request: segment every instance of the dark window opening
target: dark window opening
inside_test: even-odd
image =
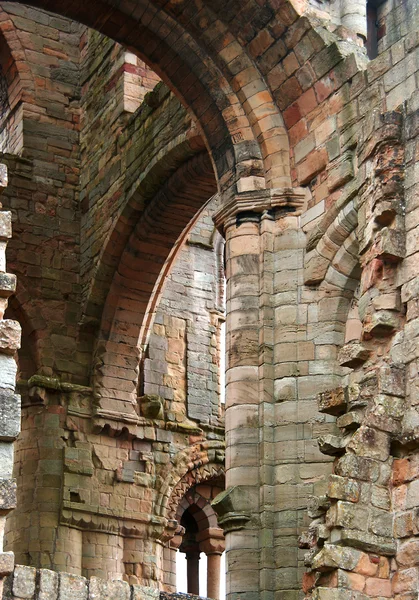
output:
[[[378,42],[383,34],[380,27],[378,17],[378,7],[383,4],[386,0],[367,0],[367,37],[366,44],[367,54],[370,59],[375,59],[378,55]]]

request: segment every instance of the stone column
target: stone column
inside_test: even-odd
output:
[[[250,191],[236,196],[215,215],[215,222],[226,238],[227,311],[226,320],[226,490],[214,500],[213,505],[226,535],[227,591],[231,598],[244,594],[246,598],[259,598],[262,592],[266,596],[273,595],[275,570],[272,547],[274,525],[272,495],[274,478],[272,458],[272,438],[274,390],[273,352],[274,336],[273,281],[274,274],[272,262],[275,225],[290,213],[294,213],[304,203],[304,193],[290,189]],[[260,569],[268,556],[271,567],[268,574]],[[262,524],[264,533],[260,535]]]
[[[221,563],[221,556],[225,549],[225,542],[222,530],[218,528],[209,528],[197,534],[197,541],[199,541],[200,550],[206,554],[207,558],[207,597],[215,600],[219,600],[220,594],[220,581],[221,575],[220,571]]]
[[[189,594],[199,595],[199,563],[200,555],[199,551],[190,551],[186,553],[187,565],[187,589]]]
[[[16,438],[20,430],[20,396],[15,394],[15,388],[17,367],[14,355],[20,347],[21,328],[17,322],[10,320],[4,320],[3,316],[8,304],[8,297],[15,291],[16,283],[16,276],[6,273],[6,266],[5,253],[8,240],[12,236],[11,221],[11,212],[0,212],[0,478],[0,596],[2,592],[3,577],[13,571],[14,563],[14,556],[12,552],[3,553],[3,539],[6,517],[7,513],[16,506],[16,485],[12,477],[13,465],[13,442]],[[7,185],[7,170],[5,165],[0,165],[0,194]]]
[[[367,0],[341,0],[341,19],[342,25],[356,33],[361,39],[365,41],[367,33],[367,27],[366,8]]]

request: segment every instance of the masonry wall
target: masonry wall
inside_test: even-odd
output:
[[[164,550],[178,525],[167,515],[191,485],[208,481],[209,490],[223,485],[224,440],[218,389],[218,320],[211,315],[216,308],[217,261],[212,242],[213,229],[208,211],[197,224],[179,261],[195,263],[194,279],[186,278],[180,292],[176,276],[183,277],[183,269],[176,266],[176,252],[170,259],[175,266],[167,287],[161,287],[154,302],[157,322],[165,325],[177,344],[176,322],[188,328],[189,360],[199,360],[201,344],[212,353],[207,363],[195,368],[197,379],[208,390],[199,407],[190,382],[190,402],[185,394],[176,397],[180,388],[187,389],[185,372],[169,372],[184,361],[180,348],[170,347],[170,354],[159,358],[167,373],[164,390],[141,390],[134,382],[140,371],[139,358],[132,365],[123,351],[114,356],[107,379],[101,381],[111,404],[126,385],[119,372],[132,371],[133,417],[125,421],[120,413],[110,419],[97,413],[98,399],[91,370],[103,308],[119,261],[112,225],[122,223],[120,253],[144,211],[170,176],[204,148],[200,140],[190,143],[191,122],[180,105],[162,84],[148,103],[141,102],[159,79],[137,58],[103,37],[50,14],[15,5],[1,6],[6,38],[8,29],[16,33],[34,83],[33,94],[19,99],[22,112],[22,151],[18,155],[10,145],[4,157],[11,175],[6,201],[15,218],[17,235],[8,253],[14,271],[19,274],[19,288],[9,311],[23,322],[23,346],[19,357],[19,388],[22,392],[22,431],[16,446],[14,473],[19,489],[18,508],[7,522],[7,544],[21,563],[70,573],[173,588],[173,578],[164,577]],[[146,343],[151,356],[160,350],[158,335]],[[188,225],[188,216],[175,220],[174,234]],[[208,200],[214,187],[197,180]],[[131,313],[140,328],[142,314]],[[207,318],[199,322],[203,305]],[[164,258],[158,265],[156,276],[165,263]],[[85,167],[79,172],[79,158]],[[177,302],[177,316],[171,310]]]
[[[51,106],[40,91],[24,102],[29,149],[20,157],[6,156],[12,175],[7,197],[16,215],[18,236],[11,244],[11,262],[26,288],[17,294],[16,314],[32,314],[24,337],[32,351],[23,350],[21,364],[37,376],[25,385],[24,431],[17,446],[17,469],[22,505],[9,519],[8,537],[20,561],[91,575],[109,575],[159,586],[167,542],[177,532],[166,512],[184,478],[215,480],[223,473],[223,435],[216,381],[219,314],[219,262],[211,247],[209,212],[191,233],[190,220],[217,189],[212,166],[216,165],[220,193],[214,219],[226,241],[227,327],[226,491],[214,502],[227,536],[228,586],[232,598],[314,598],[318,600],[385,598],[409,599],[417,593],[416,461],[418,420],[417,385],[417,133],[418,43],[416,2],[389,0],[378,9],[379,57],[369,62],[362,46],[362,29],[350,25],[350,3],[340,2],[340,16],[312,8],[301,15],[289,1],[246,14],[252,5],[203,7],[199,19],[179,6],[157,31],[193,22],[185,43],[200,31],[199,52],[189,54],[196,61],[189,73],[170,58],[161,61],[193,106],[211,153],[211,163],[199,132],[177,100],[160,83],[132,115],[132,95],[124,95],[126,72],[136,76],[139,95],[156,80],[137,60],[100,36],[79,29],[73,38],[62,35],[74,25],[60,19],[55,30],[51,16],[12,6],[10,22],[38,34],[45,23],[49,38],[66,38],[80,80]],[[80,192],[80,204],[47,236],[36,218],[37,244],[30,244],[28,206],[54,169],[52,196],[33,206],[39,213],[62,197]],[[53,169],[29,132],[45,133],[45,121],[76,137],[67,157]],[[49,67],[44,84],[62,74],[55,44],[42,42],[42,61]],[[51,239],[74,253],[65,274],[58,273],[62,254],[45,257]],[[217,69],[201,48],[215,39]],[[220,109],[227,122],[221,127],[211,111]],[[120,20],[108,20],[122,38]],[[206,86],[197,87],[194,77],[199,71]],[[206,87],[215,96],[214,107],[206,95]],[[226,130],[235,144],[231,153]]]

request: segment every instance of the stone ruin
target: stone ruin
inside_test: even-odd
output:
[[[199,555],[207,554],[207,596],[219,600],[220,556],[226,551],[228,600],[417,600],[419,589],[419,6],[415,0],[105,0],[30,0],[0,3],[0,437],[0,579],[4,600],[150,600],[176,598],[176,555],[187,555],[188,593],[199,595]]]

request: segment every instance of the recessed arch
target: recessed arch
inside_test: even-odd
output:
[[[186,5],[176,2],[150,2],[146,0],[137,0],[123,6],[110,0],[94,0],[90,3],[49,0],[33,0],[25,3],[65,16],[85,24],[116,40],[138,54],[173,90],[194,115],[202,130],[215,170],[220,188],[225,192],[234,193],[238,179],[247,179],[247,185],[268,186],[290,186],[290,175],[288,138],[281,115],[261,73],[229,22],[223,20],[214,9],[195,0]],[[298,18],[298,14],[291,2],[287,2],[286,27]],[[265,19],[276,22],[277,12],[273,7],[266,12]],[[248,5],[250,21],[255,16]]]
[[[138,367],[140,360],[141,340],[147,336],[147,326],[152,320],[162,289],[164,278],[182,246],[188,226],[192,220],[216,191],[216,184],[210,159],[207,154],[198,154],[182,166],[164,185],[148,206],[137,223],[122,254],[109,291],[103,312],[94,362],[93,383],[100,407],[102,398],[116,398],[124,402],[124,411],[135,415],[138,378]],[[130,366],[125,369],[118,368],[118,376],[111,375],[115,372],[115,354],[125,355]]]

